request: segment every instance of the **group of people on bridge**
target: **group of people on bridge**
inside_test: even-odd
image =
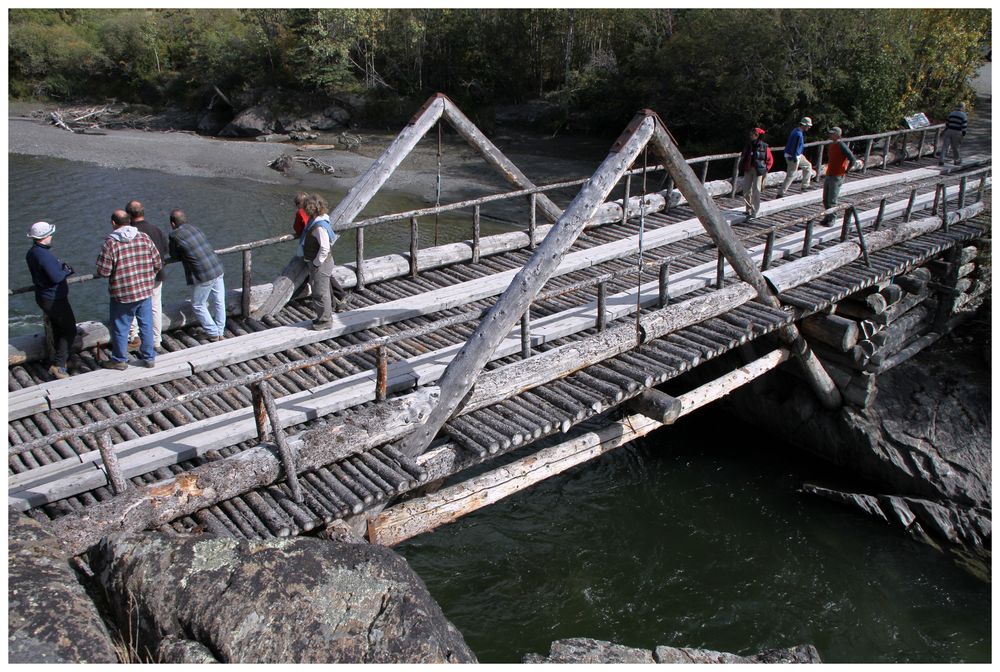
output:
[[[226,323],[226,295],[223,264],[202,230],[190,223],[182,210],[174,208],[169,217],[170,234],[146,220],[143,204],[134,199],[111,215],[111,231],[105,239],[96,262],[95,276],[108,278],[111,358],[100,363],[106,369],[127,370],[130,350],[138,350],[137,365],[153,368],[157,353],[162,352],[162,289],[166,261],[179,261],[183,266],[187,285],[192,287],[191,305],[205,338],[213,342],[223,340]],[[51,364],[48,371],[56,380],[68,377],[67,364],[71,347],[77,335],[77,322],[69,300],[68,279],[75,271],[51,250],[56,226],[44,221],[33,223],[27,234],[33,243],[26,256],[37,304],[47,319],[51,339]],[[336,279],[331,249],[338,236],[331,227],[327,201],[319,194],[298,193],[295,197],[296,212],[293,228],[299,243],[296,253],[308,267],[316,308],[312,329],[323,330],[332,327],[332,315],[346,306],[348,293]]]
[[[749,141],[742,150],[739,169],[743,176],[742,189],[747,220],[757,217],[760,207],[760,194],[764,187],[765,178],[773,163],[772,153],[762,137],[768,132],[759,126],[751,129]],[[829,157],[824,176],[823,187],[823,208],[829,209],[838,205],[840,192],[847,172],[860,167],[861,163],[851,151],[848,145],[842,138],[842,129],[834,125],[827,132]],[[813,174],[813,167],[804,154],[805,135],[813,126],[811,117],[804,116],[789,135],[784,150],[786,166],[786,176],[775,195],[782,199],[801,170],[802,191],[809,190]],[[963,101],[948,115],[939,153],[938,165],[944,165],[949,149],[952,153],[954,164],[961,165],[960,145],[968,127],[968,120]],[[824,217],[823,224],[829,224],[833,216],[829,214]]]
[[[124,209],[112,212],[110,223],[112,230],[105,238],[96,262],[95,276],[108,278],[111,358],[100,363],[106,369],[124,370],[128,367],[128,350],[139,348],[139,366],[153,368],[157,353],[162,352],[162,287],[167,259],[181,261],[187,282],[192,288],[192,307],[207,338],[214,341],[222,340],[226,321],[224,274],[223,265],[202,231],[189,222],[181,209],[170,211],[170,235],[145,219],[143,203],[132,199]],[[33,224],[26,235],[34,241],[26,256],[37,303],[51,325],[52,357],[49,373],[56,379],[68,378],[67,365],[70,349],[77,334],[76,319],[69,301],[68,278],[75,272],[72,267],[58,258],[51,249],[56,226],[41,220]]]

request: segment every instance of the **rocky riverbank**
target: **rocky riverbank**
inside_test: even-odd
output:
[[[954,554],[958,563],[974,574],[989,581],[991,562],[991,438],[991,304],[989,299],[957,329],[909,360],[878,377],[876,397],[867,408],[847,406],[835,412],[824,412],[805,385],[786,379],[765,381],[733,394],[728,407],[744,419],[853,473],[859,481],[847,487],[839,484],[805,484],[803,491],[841,502],[898,527],[922,541]]]

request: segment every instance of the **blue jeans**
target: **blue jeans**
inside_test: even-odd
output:
[[[226,313],[224,276],[220,275],[217,279],[193,285],[192,306],[194,312],[206,334],[211,337],[222,336],[226,322]]]
[[[141,345],[140,352],[143,359],[155,361],[155,353],[153,339],[152,306],[151,296],[137,302],[121,303],[110,297],[110,311],[112,360],[118,362],[128,362],[127,341],[129,329],[134,317],[138,322]]]

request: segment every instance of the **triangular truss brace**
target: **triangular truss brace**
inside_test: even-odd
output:
[[[440,119],[444,119],[515,189],[531,189],[536,186],[475,126],[447,96],[439,92],[427,101],[383,153],[358,180],[330,214],[331,225],[335,231],[352,221],[367,205],[416,145]],[[251,314],[255,318],[274,315],[284,307],[308,276],[308,269],[299,257],[293,257],[285,268],[272,284],[271,294],[257,310]],[[561,209],[544,194],[538,193],[536,199],[537,206],[549,221],[555,222],[562,213]]]

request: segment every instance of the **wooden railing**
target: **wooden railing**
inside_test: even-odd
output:
[[[364,289],[364,261],[365,229],[404,221],[410,222],[409,258],[411,275],[416,276],[419,272],[419,218],[471,209],[470,236],[473,252],[473,264],[479,260],[481,207],[487,204],[528,197],[529,202],[528,225],[528,248],[534,249],[537,218],[536,196],[540,194],[585,184],[591,178],[582,178],[513,191],[431,207],[377,216],[344,224],[334,227],[336,231],[356,230],[355,270],[358,289]],[[868,167],[868,160],[875,142],[880,140],[884,143],[882,168],[886,166],[889,148],[897,141],[905,146],[910,136],[920,133],[917,157],[921,157],[929,132],[934,132],[933,146],[937,149],[943,123],[914,130],[904,129],[843,139],[848,143],[866,141],[864,173]],[[249,314],[250,288],[252,284],[253,250],[295,240],[293,234],[285,234],[214,250],[218,255],[242,254],[241,285],[243,289],[243,315]],[[690,165],[701,164],[700,178],[703,183],[707,180],[709,167],[712,162],[733,161],[733,187],[730,196],[734,197],[738,186],[739,158],[740,152],[694,157],[685,161]],[[626,195],[630,192],[631,176],[665,171],[661,164],[627,171],[624,176]],[[805,148],[817,148],[816,168],[822,164],[824,149],[830,140],[806,143]],[[71,284],[92,281],[99,278],[92,274],[73,276],[66,281]],[[18,295],[34,291],[33,285],[8,289],[8,295]],[[668,192],[674,186],[668,176],[665,181]],[[772,151],[782,152],[784,147],[772,147]],[[907,153],[903,151],[897,163],[901,163]]]

